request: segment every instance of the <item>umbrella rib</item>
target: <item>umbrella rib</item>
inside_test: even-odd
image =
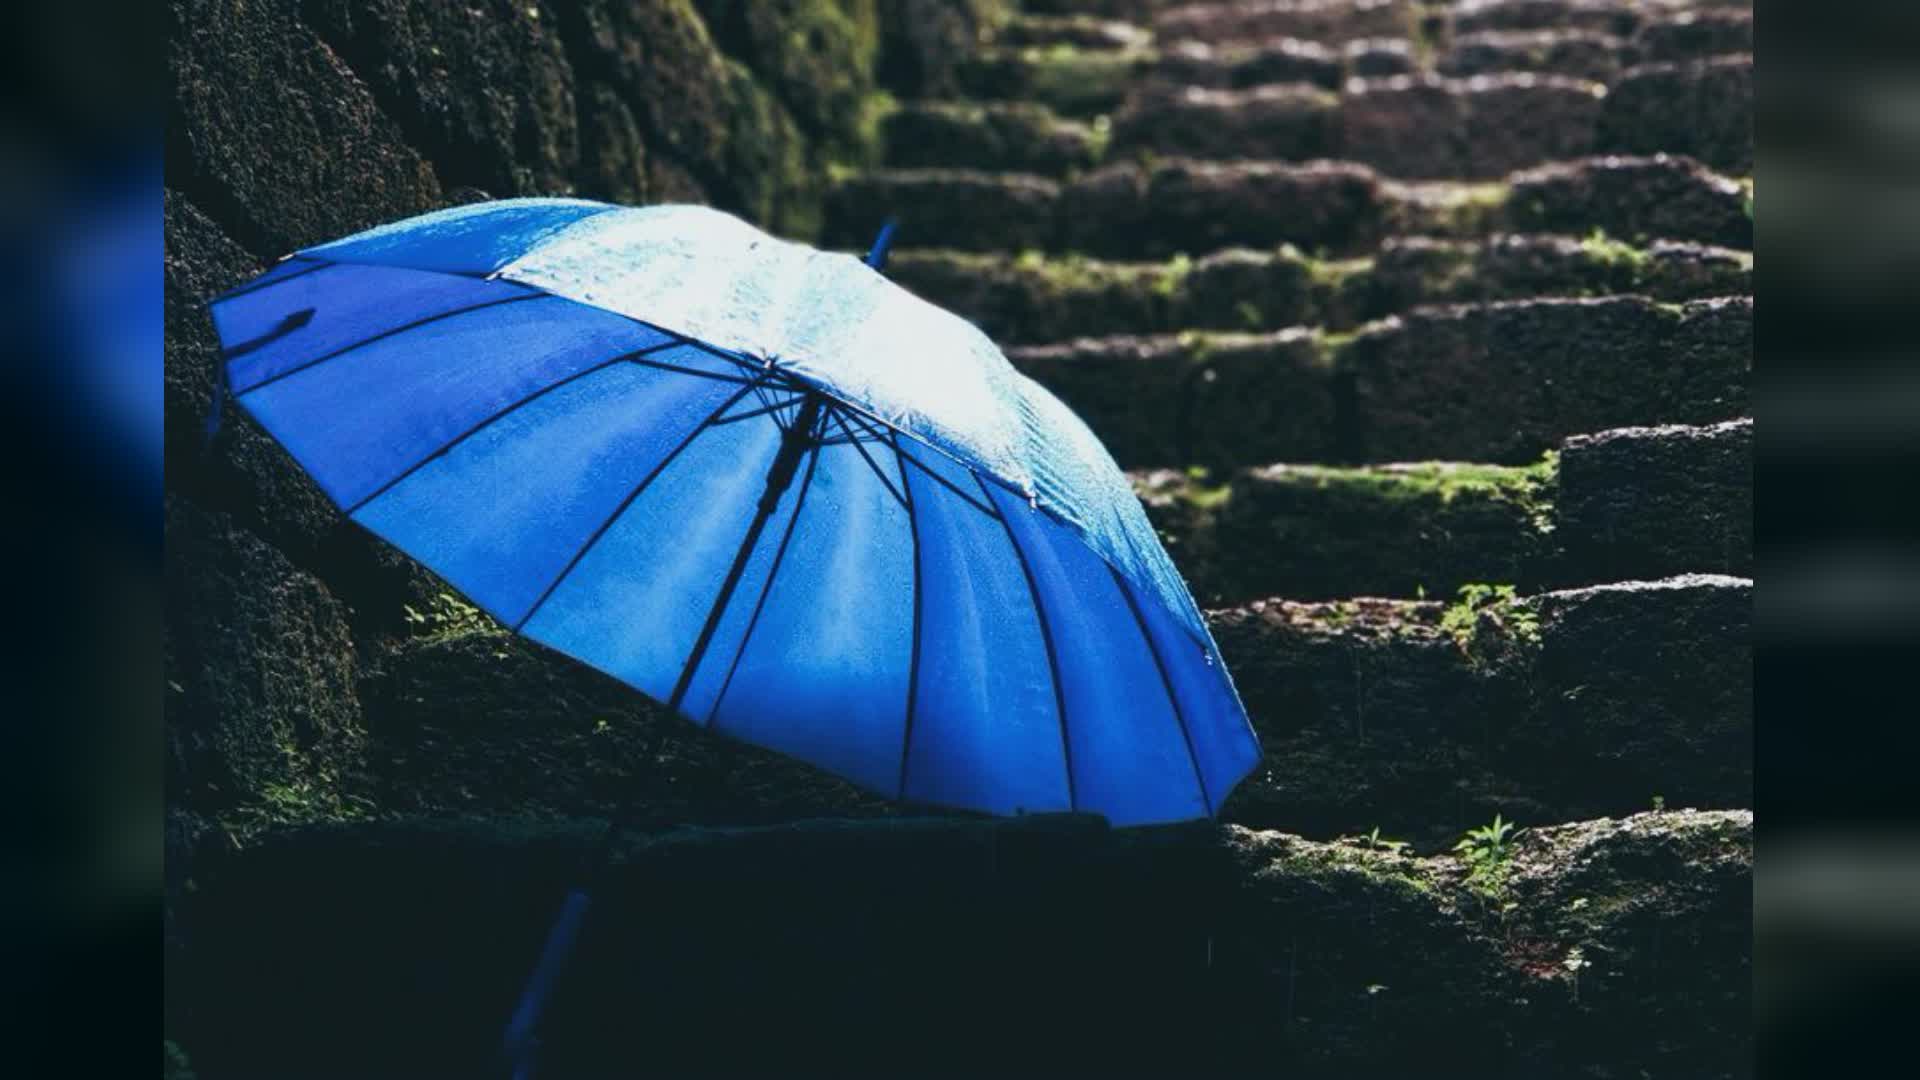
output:
[[[1118,570],[1108,563],[1108,569],[1127,604],[1141,636],[1153,658],[1170,705],[1180,729],[1193,771],[1197,788],[1209,818],[1215,812],[1204,780],[1191,734],[1164,660],[1147,626],[1138,601]]]
[[[995,520],[1002,516],[991,506],[983,503],[977,498],[968,494],[950,481],[930,469],[916,457],[900,448],[896,442],[896,453],[913,465],[922,473],[943,486],[958,497]]]
[[[917,695],[921,661],[923,609],[923,575],[921,545],[916,509],[907,481],[905,463],[899,464],[903,489],[908,489],[906,505],[910,532],[914,547],[913,582],[913,615],[909,675],[898,778],[898,799],[906,798],[910,749],[917,711]],[[890,440],[896,455],[900,456],[899,437],[896,431]]]
[[[577,551],[529,609],[512,627],[516,634],[525,626],[601,538],[660,473],[664,471],[693,440],[708,429],[714,420],[753,389],[751,384],[734,393],[682,439],[623,499],[608,517],[602,522]]]
[[[297,260],[314,264],[270,280],[257,280],[248,284],[234,288],[209,301],[209,305],[222,303],[279,285],[340,264],[329,261],[318,260],[308,256],[292,255],[287,260]]]
[[[711,426],[718,427],[767,415],[787,406],[790,402],[783,401],[774,404],[766,405],[748,412],[728,416],[715,421]]]
[[[632,353],[615,356],[550,383],[514,401],[477,422],[346,509],[346,515],[351,516],[435,460],[447,454],[464,441],[524,406],[551,392],[580,379],[623,362],[633,362],[651,352],[676,346],[678,342],[666,342]]]
[[[481,310],[529,300],[553,298],[549,293],[529,292],[524,294],[500,298],[466,306],[424,317],[339,348],[278,373],[235,392],[237,398],[347,353],[392,336],[438,321]]]
[[[746,386],[756,385],[753,380],[741,377],[724,375],[698,369],[645,359],[644,353],[637,356],[624,358],[636,364],[661,370],[717,381]],[[682,340],[673,340],[660,346],[649,348],[646,352],[673,347],[684,347],[687,343]]]
[[[796,496],[795,507],[777,548],[767,576],[722,685],[708,714],[706,727],[711,728],[753,634],[778,572],[802,511],[819,456],[819,450],[816,445],[809,453],[807,468]]]
[[[830,414],[848,435],[849,441],[890,494],[905,508],[910,509],[905,498],[888,479],[873,458],[848,427],[845,421],[841,419],[837,410],[831,410]]]
[[[1025,577],[1042,636],[1054,688],[1069,800],[1069,811],[1077,811],[1077,793],[1072,764],[1071,747],[1067,727],[1067,713],[1064,687],[1049,622],[1037,582],[1028,559],[1009,522],[1003,514],[999,518]],[[977,474],[972,474],[984,494],[991,500],[991,495]]]

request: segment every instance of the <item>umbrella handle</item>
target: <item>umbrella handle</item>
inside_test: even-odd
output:
[[[581,885],[568,892],[545,939],[540,956],[522,992],[504,1036],[503,1045],[513,1067],[513,1080],[532,1080],[534,1056],[539,1044],[536,1033],[540,1018],[553,986],[576,945],[591,899],[587,885]],[[589,872],[589,879],[602,877],[609,862],[614,842],[621,828],[620,821],[610,822]]]
[[[569,892],[548,934],[538,962],[523,991],[505,1034],[505,1048],[513,1063],[513,1080],[530,1080],[537,1041],[535,1031],[553,984],[576,944],[582,922],[590,903],[590,897],[584,889],[574,889]]]

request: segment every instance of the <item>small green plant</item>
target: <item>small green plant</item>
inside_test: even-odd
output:
[[[1469,583],[1460,587],[1457,600],[1442,611],[1440,629],[1451,637],[1468,659],[1475,659],[1475,648],[1484,618],[1513,639],[1529,644],[1538,643],[1540,635],[1538,616],[1532,609],[1518,602],[1516,587],[1510,584]]]
[[[1504,896],[1513,857],[1512,841],[1519,831],[1513,823],[1506,821],[1497,813],[1491,823],[1471,830],[1454,846],[1453,851],[1468,867],[1467,886],[1491,898],[1500,898]]]
[[[1411,845],[1405,841],[1382,837],[1380,829],[1376,824],[1368,834],[1349,838],[1364,850],[1385,852],[1391,855],[1402,855]]]
[[[1666,809],[1666,802],[1663,795],[1659,794],[1654,794],[1651,799],[1652,811],[1655,813],[1664,813]]]

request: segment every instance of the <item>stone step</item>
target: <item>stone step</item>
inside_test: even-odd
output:
[[[1014,365],[1054,392],[1083,418],[1125,468],[1205,466],[1223,469],[1280,461],[1335,462],[1475,461],[1525,465],[1568,436],[1626,426],[1668,423],[1709,423],[1750,415],[1749,388],[1753,350],[1751,298],[1731,298],[1666,305],[1636,295],[1599,299],[1540,299],[1419,308],[1337,337],[1299,328],[1268,334],[1205,333],[1093,338],[1006,350]]]
[[[1187,39],[1218,43],[1277,37],[1287,37],[1338,44],[1357,39],[1378,38],[1406,38],[1418,36],[1423,16],[1421,6],[1409,0],[1263,0],[1243,3],[1198,3],[1164,9],[1154,16],[1153,27],[1160,41]]]
[[[1549,29],[1485,31],[1456,35],[1436,60],[1435,69],[1442,75],[1461,78],[1512,72],[1542,72],[1601,82],[1614,78],[1622,68],[1637,61],[1638,51],[1629,39],[1598,31]]]
[[[1060,118],[1043,106],[1013,103],[911,102],[888,114],[882,125],[885,165],[894,168],[964,168],[1057,176],[1095,166],[1104,154],[1108,130],[1103,122],[1091,124]]]
[[[1458,79],[1429,75],[1349,79],[1337,95],[1310,82],[1284,82],[1235,87],[1242,74],[1200,71],[1198,85],[1179,85],[1155,77],[1134,90],[1113,118],[1113,152],[1219,159],[1296,161],[1332,157],[1363,163],[1398,178],[1497,178],[1522,168],[1603,151],[1690,153],[1718,167],[1746,173],[1752,166],[1751,56],[1729,56],[1706,60],[1636,67],[1618,75],[1615,93],[1599,82],[1557,74],[1505,72]]]
[[[1345,58],[1340,50],[1320,43],[1288,38],[1278,38],[1256,43],[1213,44],[1191,40],[1161,44],[1145,74],[1148,82],[1170,87],[1197,86],[1218,89],[1232,89],[1279,83],[1302,83],[1335,90],[1346,80]]]
[[[884,215],[901,219],[901,247],[983,250],[1071,250],[1115,259],[1164,258],[1234,246],[1296,245],[1337,254],[1369,252],[1388,236],[1422,234],[1461,238],[1507,231],[1587,234],[1596,228],[1635,245],[1668,238],[1751,249],[1750,187],[1686,157],[1580,158],[1510,175],[1506,183],[1384,182],[1371,168],[1350,162],[1225,162],[1172,158],[1110,164],[1062,182],[1036,175],[959,169],[873,170],[839,177],[824,198],[823,244],[864,248]]]
[[[1371,257],[1342,260],[1314,259],[1289,246],[1265,249],[1230,248],[1200,257],[1153,262],[1104,261],[1087,257],[901,249],[888,265],[888,276],[911,291],[974,322],[1001,344],[1035,344],[1114,334],[1167,334],[1189,329],[1256,331],[1296,325],[1342,330],[1422,304],[1636,292],[1667,301],[1752,293],[1752,255],[1730,249],[1663,241],[1642,249],[1595,234],[1582,238],[1543,234],[1504,234],[1482,241],[1404,237],[1388,239]]]
[[[1416,309],[1361,330],[1339,354],[1347,413],[1343,423],[1358,461],[1401,461],[1446,459],[1517,463],[1525,462],[1568,435],[1625,426],[1665,423],[1709,423],[1751,414],[1749,395],[1753,357],[1753,299],[1730,298],[1664,306],[1633,296],[1589,300],[1550,299]]]
[[[1040,48],[985,48],[959,62],[954,75],[961,90],[967,97],[1041,104],[1067,115],[1089,116],[1109,112],[1119,105],[1142,72],[1151,67],[1155,53],[1150,50],[1077,49],[1064,44]]]
[[[1173,470],[1144,471],[1132,477],[1144,505],[1197,599],[1205,606],[1223,606],[1265,597],[1320,601],[1350,596],[1449,597],[1473,583],[1509,583],[1525,591],[1698,572],[1752,575],[1752,420],[1744,419],[1715,425],[1625,429],[1571,438],[1539,462],[1526,466],[1433,463],[1356,467],[1281,464],[1243,468],[1214,476]]]
[[[1280,823],[1315,834],[1380,827],[1385,834],[1413,838],[1500,813],[1522,822],[1631,811],[1659,803],[1734,808],[1752,805],[1752,580],[1714,575],[1689,575],[1648,582],[1626,582],[1519,598],[1494,590],[1476,590],[1452,603],[1361,599],[1323,603],[1263,601],[1210,614],[1214,635],[1263,741],[1265,763],[1228,801],[1227,818],[1259,826]]]
[[[1750,54],[1754,52],[1753,11],[1739,7],[1721,7],[1679,12],[1665,18],[1650,20],[1641,26],[1633,39],[1640,59],[1651,62],[1676,62],[1737,53]]]
[[[1340,98],[1340,133],[1335,153],[1368,164],[1386,174],[1406,178],[1497,178],[1517,169],[1590,153],[1596,145],[1596,131],[1606,92],[1601,84],[1554,75],[1511,73],[1462,80],[1407,76],[1350,82]]]
[[[1736,1076],[1749,1070],[1752,1052],[1752,813],[1678,810],[1528,829],[1512,837],[1494,875],[1470,882],[1456,855],[1418,856],[1356,839],[1328,843],[1230,826],[1111,831],[1083,818],[796,823],[760,829],[678,831],[617,837],[541,1029],[540,1077],[604,1076],[609,1062],[644,1062],[649,1074],[692,1076],[790,1075],[797,1060],[831,1075],[1238,1075],[1258,1071],[1316,1080],[1362,1076]],[[197,857],[179,913],[185,950],[167,966],[184,991],[175,1038],[205,1077],[474,1076],[500,1074],[499,1027],[532,965],[555,910],[603,845],[603,821],[385,820],[278,834],[247,850]]]
[[[1581,233],[1597,227],[1621,239],[1667,237],[1750,250],[1753,246],[1752,185],[1718,173],[1691,158],[1663,153],[1645,157],[1608,156],[1558,163],[1509,176],[1510,190],[1504,204],[1507,226],[1518,230]]]
[[[1627,70],[1612,83],[1599,124],[1597,147],[1604,151],[1627,153],[1671,152],[1690,155],[1719,170],[1750,174],[1754,163],[1753,58],[1749,53],[1695,60],[1647,64]]]
[[[1045,48],[1062,45],[1084,50],[1139,50],[1152,45],[1152,31],[1137,23],[1085,13],[1062,15],[1018,15],[994,30],[992,40],[995,45],[1011,48]]]
[[[1561,447],[1554,517],[1566,564],[1579,567],[1594,580],[1683,570],[1715,570],[1744,575],[1753,574],[1753,425],[1750,419],[1703,427],[1671,426],[1625,429],[1571,438]]]
[[[1181,0],[1022,0],[1021,9],[1031,15],[1064,16],[1080,15],[1145,24],[1150,22],[1155,11],[1178,4]]]
[[[1343,97],[1309,84],[1281,83],[1241,90],[1198,87],[1166,87],[1150,92],[1136,92],[1112,118],[1112,151],[1117,156],[1143,152],[1211,159],[1269,159],[1303,161],[1338,155]]]
[[[1646,19],[1630,37],[1599,29],[1578,29],[1478,30],[1452,34],[1435,60],[1437,72],[1457,77],[1520,71],[1546,72],[1610,83],[1625,69],[1644,62],[1680,62],[1753,52],[1752,12],[1738,9],[1712,9],[1683,12]]]
[[[1467,34],[1488,31],[1574,29],[1624,36],[1633,34],[1649,11],[1658,17],[1668,5],[1641,3],[1634,0],[1462,0],[1452,7],[1448,21],[1454,34]]]

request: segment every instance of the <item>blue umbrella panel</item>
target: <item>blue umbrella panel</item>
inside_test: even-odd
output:
[[[1069,409],[1015,370],[972,324],[910,295],[858,260],[775,239],[726,214],[700,207],[621,208],[576,199],[491,201],[425,215],[302,251],[214,303],[226,391],[273,435],[349,517],[426,565],[506,626],[627,682],[702,727],[811,762],[888,797],[1001,814],[1081,810],[1127,825],[1209,817],[1258,760],[1258,744],[1203,620],[1113,460]]]

